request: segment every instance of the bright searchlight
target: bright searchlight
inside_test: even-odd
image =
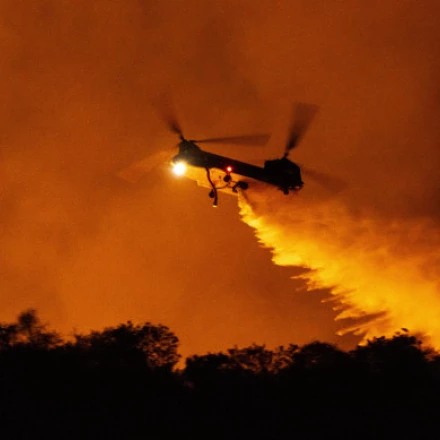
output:
[[[174,174],[178,176],[181,176],[185,174],[187,168],[185,163],[183,162],[178,162],[174,164],[172,169]]]

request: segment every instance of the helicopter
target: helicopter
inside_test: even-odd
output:
[[[295,107],[295,117],[291,125],[283,156],[277,159],[266,160],[263,167],[250,164],[202,150],[197,144],[204,143],[247,143],[265,145],[271,136],[266,134],[195,140],[188,140],[184,137],[181,129],[176,121],[170,121],[169,126],[172,131],[179,136],[180,140],[178,154],[172,158],[171,162],[175,175],[182,175],[186,173],[188,166],[206,170],[206,180],[211,188],[208,194],[213,200],[213,206],[216,207],[218,203],[218,190],[231,190],[233,194],[241,190],[247,190],[252,180],[260,181],[278,187],[286,196],[291,191],[298,192],[303,186],[300,166],[294,162],[288,159],[291,150],[295,148],[310,124],[318,108],[308,104],[298,103]],[[214,179],[213,170],[219,171],[221,175]],[[199,184],[203,184],[203,180],[197,179]]]
[[[196,181],[198,185],[209,189],[208,196],[213,199],[213,206],[218,207],[218,196],[220,191],[236,194],[240,191],[245,191],[258,181],[276,187],[286,195],[292,192],[296,193],[304,187],[300,166],[289,159],[290,152],[297,147],[317,112],[318,107],[310,104],[298,103],[294,106],[294,112],[283,154],[280,158],[265,161],[262,167],[202,150],[198,144],[207,143],[216,143],[265,145],[270,138],[270,134],[254,134],[250,135],[193,140],[185,138],[181,128],[174,116],[166,119],[168,129],[179,137],[178,153],[171,158],[171,164],[174,174],[178,176],[184,176]],[[135,170],[142,171],[146,165],[141,163],[130,167],[119,175],[129,181]],[[329,178],[321,173],[308,171],[308,175],[323,184],[328,186]]]

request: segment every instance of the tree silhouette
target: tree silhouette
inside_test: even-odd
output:
[[[415,373],[428,365],[428,356],[432,353],[431,349],[422,348],[422,342],[414,336],[403,333],[397,333],[394,337],[390,338],[380,337],[369,340],[365,346],[359,346],[351,352],[352,358],[366,366],[371,374],[390,374],[393,376],[410,369]]]
[[[431,438],[432,422],[439,407],[439,401],[438,394],[440,390],[436,378],[431,374],[429,358],[433,350],[423,347],[421,341],[415,336],[409,335],[405,329],[403,333],[396,333],[392,338],[380,337],[368,341],[366,345],[359,346],[350,353],[356,364],[359,374],[359,379],[356,383],[358,391],[364,397],[358,404],[381,431],[381,435],[396,438]]]
[[[228,350],[228,355],[230,359],[230,364],[232,368],[239,369],[244,372],[250,372],[257,375],[260,374],[267,374],[270,372],[274,372],[275,365],[274,364],[274,352],[270,350],[266,349],[265,345],[260,345],[254,344],[248,347],[242,348],[235,347]]]
[[[32,309],[29,309],[19,314],[16,324],[0,324],[0,350],[2,350],[20,345],[35,349],[47,349],[54,348],[62,343],[62,339],[57,332],[47,330],[47,324],[43,324],[37,316],[36,310]]]
[[[346,361],[348,357],[347,353],[344,352],[332,344],[315,341],[311,343],[307,344],[302,347],[293,355],[293,359],[295,366],[307,369],[322,368],[332,368],[341,366]]]
[[[57,332],[47,330],[47,324],[43,324],[38,317],[35,309],[30,309],[25,311],[19,315],[17,324],[18,342],[31,345],[36,348],[41,348],[48,349],[56,347],[62,343],[62,339]]]
[[[8,324],[0,323],[0,351],[2,351],[10,348],[16,343],[18,335],[18,330],[16,324]]]
[[[286,348],[280,346],[272,350],[267,349],[265,345],[260,345],[254,344],[247,347],[239,348],[236,346],[226,351],[228,352],[209,353],[205,355],[195,355],[187,358],[185,371],[188,377],[199,377],[214,374],[222,374],[235,372],[242,375],[260,375],[275,374],[282,370],[287,368],[292,365],[295,353],[297,353],[299,346],[291,344]]]
[[[151,370],[171,371],[179,360],[178,348],[179,340],[165,325],[153,325],[148,322],[141,325],[135,325],[130,321],[115,327],[109,327],[100,332],[94,330],[88,335],[75,335],[75,347],[95,361],[102,364],[110,364],[117,365],[122,363],[126,366],[130,364],[135,365],[144,365]]]
[[[221,352],[187,357],[184,370],[174,369],[179,359],[178,339],[168,327],[147,322],[139,325],[128,322],[84,335],[76,335],[73,341],[66,342],[39,320],[33,309],[22,312],[14,323],[0,323],[0,437],[5,438],[44,438],[56,436],[67,439],[88,438],[128,439],[151,438],[165,439],[174,437],[219,439],[228,438],[280,439],[285,438],[354,438],[362,440],[400,438],[432,439],[437,431],[437,416],[440,409],[440,354],[425,348],[417,338],[406,333],[389,338],[376,338],[348,352],[342,351],[334,345],[316,341],[301,347],[293,344],[269,349],[264,345],[236,346]]]

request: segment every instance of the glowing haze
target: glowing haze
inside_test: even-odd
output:
[[[381,315],[363,328],[372,334],[410,326],[436,336],[434,317],[439,308],[438,277],[439,161],[439,5],[435,2],[375,2],[233,1],[177,0],[169,2],[138,0],[56,0],[16,1],[0,0],[1,70],[0,151],[0,320],[12,319],[26,307],[36,307],[43,318],[62,331],[85,330],[131,319],[161,321],[177,332],[187,352],[219,349],[231,344],[304,342],[316,338],[336,341],[334,334],[346,326],[334,320],[332,305],[319,303],[329,292],[304,293],[305,281],[289,279],[300,270],[272,265],[269,252],[259,247],[252,230],[239,220],[236,200],[222,195],[218,211],[212,209],[206,191],[160,167],[161,152],[177,143],[151,104],[165,92],[173,97],[185,134],[190,138],[237,135],[265,131],[274,133],[266,149],[212,145],[212,151],[255,163],[281,155],[294,100],[318,104],[320,112],[292,159],[315,170],[330,173],[348,182],[347,190],[335,195],[308,181],[300,198],[286,198],[259,190],[248,193],[252,208],[241,205],[242,215],[265,245],[274,248],[276,263],[316,268],[314,280],[330,288],[347,305],[348,316]],[[147,156],[158,166],[133,186],[117,178],[119,170]]]

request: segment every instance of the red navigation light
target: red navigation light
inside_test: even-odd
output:
[[[226,169],[226,170],[228,173],[232,172],[232,167],[231,166],[227,166]]]

